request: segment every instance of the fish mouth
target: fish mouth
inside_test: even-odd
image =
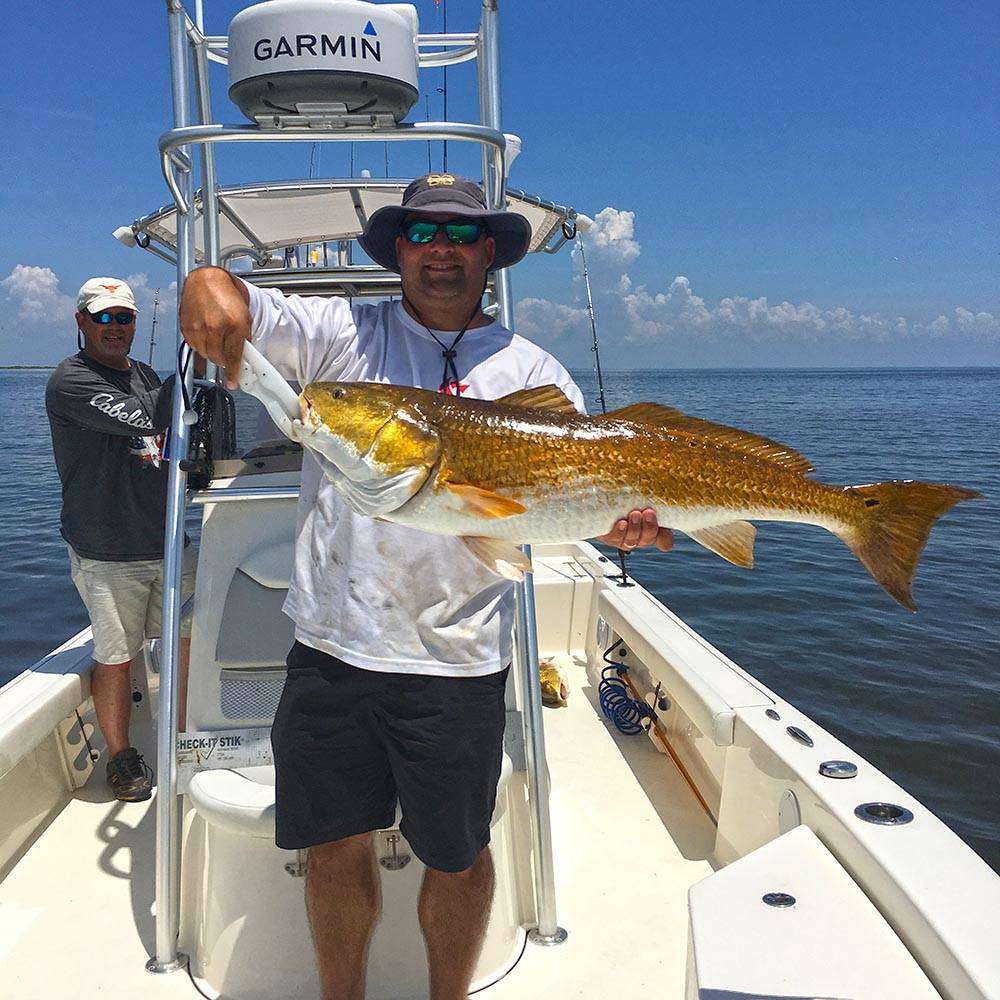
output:
[[[303,425],[314,429],[320,427],[321,421],[317,412],[305,394],[301,394],[299,398],[301,418]]]

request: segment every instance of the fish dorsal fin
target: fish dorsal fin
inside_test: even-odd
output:
[[[674,408],[644,401],[608,413],[597,419],[628,420],[662,427],[698,438],[757,459],[771,461],[791,471],[805,474],[813,471],[814,467],[809,460],[794,449],[768,438],[721,424],[688,415]]]
[[[754,525],[744,521],[735,521],[727,524],[686,532],[692,539],[729,562],[744,568],[752,568],[754,559],[753,550],[756,532]]]
[[[506,405],[543,409],[548,411],[569,414],[578,414],[576,407],[563,391],[553,384],[543,386],[520,390],[502,397],[496,401]]]

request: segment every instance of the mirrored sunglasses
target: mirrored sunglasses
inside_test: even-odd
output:
[[[106,310],[96,313],[88,313],[92,321],[100,325],[108,325],[114,322],[120,325],[128,325],[134,322],[136,317],[136,313],[129,311],[110,311]]]
[[[435,222],[427,220],[414,220],[403,226],[403,232],[407,240],[414,244],[426,244],[432,242],[439,230],[443,229],[448,240],[454,244],[465,245],[477,242],[486,231],[486,227],[476,222]]]

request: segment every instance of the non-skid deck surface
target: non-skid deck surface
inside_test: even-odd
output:
[[[478,995],[491,1000],[631,996],[644,989],[665,1000],[683,997],[687,926],[687,887],[712,871],[706,859],[714,841],[714,829],[669,760],[659,755],[645,737],[622,737],[608,729],[581,663],[567,669],[571,690],[568,708],[544,710],[547,750],[553,790],[552,803],[559,923],[571,932],[567,943],[550,949],[527,943],[522,959],[506,977]],[[103,766],[99,765],[87,786],[79,792],[0,885],[0,995],[25,1000],[76,997],[123,1000],[200,997],[185,971],[155,977],[144,970],[154,946],[154,803],[124,804],[111,801],[103,783]]]
[[[605,722],[582,663],[559,658],[571,687],[567,707],[544,710],[546,750],[552,785],[551,808],[557,888],[558,923],[570,933],[564,944],[546,948],[529,942],[520,961],[505,978],[479,995],[487,1000],[522,1000],[654,996],[661,1000],[683,1000],[687,951],[687,890],[694,883],[713,872],[706,858],[714,847],[715,828],[670,760],[657,752],[645,736],[622,737]]]
[[[57,817],[0,886],[0,995],[18,1000],[51,1000],[55,997],[106,998],[113,1000],[155,1000],[162,997],[189,1000],[200,996],[185,970],[167,975],[151,975],[144,965],[155,947],[154,882],[155,799],[144,803],[119,803],[111,800],[103,784],[103,766],[99,766],[89,782]]]

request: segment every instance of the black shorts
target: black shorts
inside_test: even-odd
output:
[[[509,668],[489,675],[462,678],[381,672],[357,668],[296,641],[287,658],[288,674],[272,728],[276,781],[276,844],[284,849],[300,849],[395,825],[397,796],[402,810],[401,831],[418,857],[428,866],[448,873],[467,869],[488,842],[502,760],[505,715],[505,683]]]

